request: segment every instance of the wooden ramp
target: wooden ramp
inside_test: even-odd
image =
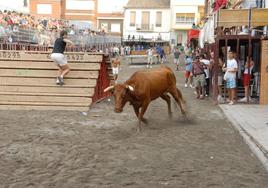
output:
[[[42,110],[63,110],[88,111],[95,94],[101,67],[104,58],[102,54],[67,53],[66,54],[71,71],[65,78],[65,85],[61,86],[55,84],[55,80],[57,73],[57,68],[50,58],[50,54],[47,52],[33,52],[11,51],[0,51],[0,109],[8,109],[29,110],[33,109]]]

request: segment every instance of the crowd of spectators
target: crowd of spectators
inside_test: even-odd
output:
[[[0,10],[0,38],[1,42],[6,42],[10,43],[19,42],[24,42],[37,44],[44,45],[52,45],[61,30],[66,30],[71,37],[75,40],[87,42],[92,42],[87,39],[83,38],[88,38],[96,36],[104,36],[106,32],[102,31],[95,31],[87,28],[85,29],[77,29],[75,25],[66,20],[56,19],[51,18],[41,17],[34,16],[29,14],[21,13],[14,11]]]

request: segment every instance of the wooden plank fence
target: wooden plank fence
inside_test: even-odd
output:
[[[102,91],[97,91],[98,88],[103,88],[109,85],[109,75],[100,68],[105,68],[105,58],[103,54],[93,54],[74,52],[70,52],[65,54],[68,60],[71,71],[65,78],[65,85],[61,86],[55,84],[55,80],[57,73],[57,67],[50,58],[49,52],[13,51],[1,51],[0,52],[0,109],[17,109],[58,110],[87,111],[92,103],[93,102],[104,96]],[[102,86],[97,86],[97,84],[102,84]]]

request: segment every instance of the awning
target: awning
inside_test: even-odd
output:
[[[194,29],[192,29],[188,31],[187,36],[187,41],[188,43],[192,40],[190,39],[198,39],[199,38],[199,34],[200,30]]]

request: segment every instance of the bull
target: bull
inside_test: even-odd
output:
[[[137,130],[140,131],[142,122],[147,124],[147,120],[143,117],[146,111],[150,102],[160,97],[166,101],[168,108],[168,112],[171,117],[171,99],[168,93],[174,98],[176,102],[179,106],[182,114],[185,115],[186,113],[184,106],[185,102],[182,95],[180,91],[176,86],[176,78],[174,74],[170,68],[166,66],[158,68],[148,71],[138,71],[133,74],[128,80],[121,84],[116,84],[108,87],[103,91],[106,92],[111,91],[114,96],[115,100],[115,106],[114,111],[117,113],[121,113],[126,103],[130,102],[139,121]]]

